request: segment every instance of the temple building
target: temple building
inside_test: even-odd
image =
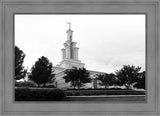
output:
[[[61,88],[70,88],[70,84],[69,83],[65,83],[65,80],[62,78],[65,76],[64,72],[66,69],[70,69],[74,67],[81,68],[85,67],[85,64],[80,61],[78,57],[79,54],[78,53],[79,48],[77,47],[76,46],[76,42],[73,41],[73,30],[71,30],[71,25],[69,22],[69,29],[66,31],[67,35],[67,39],[65,43],[63,44],[64,46],[65,47],[61,49],[62,53],[62,60],[59,64],[54,67],[55,75],[56,73],[55,78],[56,78],[55,83],[56,87]],[[92,71],[87,69],[90,73],[91,78],[95,79],[94,78],[97,74],[101,74],[104,72]],[[85,87],[86,88],[91,88],[95,87],[94,88],[98,86],[97,84],[96,84],[92,81],[91,83],[87,83]]]

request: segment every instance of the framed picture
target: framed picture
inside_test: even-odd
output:
[[[145,0],[137,1],[130,0],[126,1],[119,0],[115,1],[104,0],[100,1],[95,0],[85,1],[81,0],[77,1],[66,1],[49,0],[45,1],[39,0],[26,0],[22,1],[16,0],[2,0],[0,4],[1,29],[0,33],[1,53],[1,101],[1,115],[48,115],[81,115],[146,115],[159,116],[159,57],[159,22],[159,1],[149,1]],[[49,68],[44,68],[35,73],[44,62],[48,62],[53,69],[53,74],[43,76],[43,72]],[[76,76],[77,81],[73,75],[73,79],[68,79],[71,75],[67,76],[70,70],[74,70],[79,71],[79,69],[87,72],[82,76],[82,72]],[[16,56],[20,52],[22,56],[21,67],[21,72],[17,72],[17,67]],[[125,74],[125,70],[135,72],[128,77],[134,77],[133,79],[129,78],[122,78]],[[65,92],[56,98],[54,91]],[[112,79],[107,81],[106,85],[104,81],[105,76]],[[80,80],[85,77],[86,76],[85,80]],[[63,100],[63,95],[66,97]],[[17,48],[19,51],[17,54]]]

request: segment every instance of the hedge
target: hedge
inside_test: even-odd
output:
[[[71,88],[67,88],[67,90],[130,90],[132,89],[128,89],[116,88],[83,88],[77,89]]]
[[[65,98],[65,92],[62,90],[58,89],[38,88],[15,88],[15,101],[63,101]]]
[[[15,82],[15,87],[37,87],[40,88],[36,85],[37,84],[31,81],[25,81],[23,82]],[[44,88],[56,88],[55,85],[51,84],[53,85],[47,84],[39,87]]]
[[[24,82],[15,82],[15,87],[36,87],[36,84],[33,82],[26,81]]]
[[[66,96],[83,96],[98,95],[145,95],[145,91],[141,91],[131,90],[66,90]]]

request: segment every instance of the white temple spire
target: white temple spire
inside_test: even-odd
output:
[[[62,60],[60,64],[60,66],[65,68],[78,67],[84,67],[84,64],[82,63],[81,62],[78,58],[78,52],[79,48],[77,47],[76,46],[76,42],[73,42],[73,31],[71,29],[71,22],[67,22],[68,26],[69,24],[69,29],[66,31],[67,35],[67,40],[64,44],[64,48],[62,50]]]

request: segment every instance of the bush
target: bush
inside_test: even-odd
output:
[[[85,88],[87,89],[83,88],[77,89],[71,88],[67,88],[67,90],[130,90],[132,89],[128,89],[116,88]]]
[[[15,87],[36,87],[36,84],[33,82],[26,81],[22,82],[15,82]]]
[[[53,85],[44,85],[46,86],[42,86],[42,88],[57,88]]]
[[[51,89],[39,88],[15,88],[15,101],[61,101],[65,99],[65,92],[63,90],[57,89],[53,89],[49,88]]]
[[[129,90],[67,90],[66,92],[66,96],[74,96],[87,95],[85,96],[94,95],[145,95],[145,91],[141,91]]]

